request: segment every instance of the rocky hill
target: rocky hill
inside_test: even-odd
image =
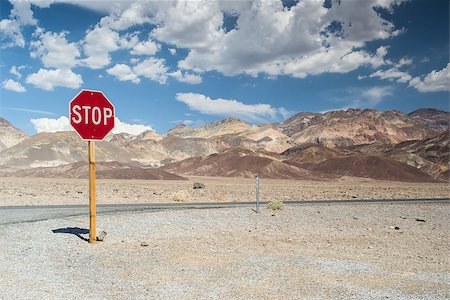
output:
[[[11,147],[17,144],[23,140],[29,136],[24,132],[22,130],[18,129],[6,120],[2,118],[0,118],[0,151],[7,148]]]
[[[350,156],[331,158],[316,165],[311,165],[309,169],[327,174],[331,174],[339,176],[347,176],[369,178],[380,180],[386,180],[408,182],[436,182],[436,179],[416,168],[401,162],[389,158],[369,155],[352,155]]]
[[[431,112],[427,118],[418,116],[423,116],[423,113],[412,113],[412,117],[406,114],[398,111],[386,111],[351,109],[344,111],[333,111],[322,114],[312,113],[300,113],[290,118],[278,126],[281,130],[292,137],[295,143],[299,144],[306,143],[316,143],[328,147],[342,147],[356,145],[376,143],[389,144],[394,144],[410,140],[419,140],[436,135],[448,129],[444,124],[443,117],[449,113],[439,111]],[[428,126],[436,123],[443,125],[441,126]],[[430,115],[436,115],[435,119]]]
[[[81,140],[79,136],[74,132],[62,132],[48,133],[44,132],[32,136],[11,147],[0,152],[0,164],[2,168],[21,168],[52,167],[82,161],[87,161],[88,151],[88,146],[86,141]],[[98,161],[107,161],[130,162],[132,161],[130,153],[125,148],[117,146],[109,142],[96,142],[96,157]]]
[[[256,173],[271,178],[310,179],[316,180],[345,175],[368,177],[378,179],[411,181],[414,176],[421,180],[430,180],[429,176],[439,180],[449,180],[449,156],[448,113],[431,109],[424,109],[408,114],[396,111],[385,111],[351,109],[344,111],[333,111],[325,113],[300,113],[279,124],[250,125],[238,119],[229,118],[197,128],[178,125],[164,136],[149,130],[138,135],[122,134],[110,134],[104,141],[96,143],[96,158],[98,163],[119,163],[123,166],[107,172],[112,176],[151,178],[147,170],[143,173],[137,169],[159,168],[181,175],[236,176],[250,177]],[[76,162],[87,162],[87,143],[83,141],[73,132],[40,133],[29,137],[5,120],[0,120],[0,170],[5,174],[22,170],[21,176],[53,174],[60,174],[57,169],[76,168]],[[346,163],[353,165],[361,164],[362,173],[357,170],[341,168]],[[388,176],[389,168],[398,168],[404,171],[391,178]],[[384,167],[387,173],[371,173],[370,164],[375,168]],[[120,171],[124,165],[136,167],[125,172]],[[414,174],[408,166],[421,172]],[[401,163],[397,166],[393,161]]]
[[[434,109],[428,109],[420,109],[413,112],[408,115],[415,123],[429,127],[438,132],[445,132],[449,130],[450,113]]]
[[[227,118],[222,120],[205,125],[196,129],[190,127],[182,124],[178,125],[173,129],[168,132],[168,135],[173,135],[185,138],[190,137],[202,138],[207,139],[220,136],[231,134],[237,134],[249,130],[252,126],[236,118]]]
[[[210,155],[203,158],[201,157],[191,158],[170,164],[161,168],[166,171],[186,175],[209,176],[236,177],[241,177],[252,178],[257,174],[262,177],[267,178],[292,179],[317,180],[323,180],[332,177],[322,174],[313,172],[270,158],[265,155],[263,156],[250,150],[236,148],[219,153]]]
[[[158,169],[141,168],[143,166],[126,164],[115,162],[100,162],[96,164],[96,178],[101,179],[130,179],[153,180],[186,180],[186,178]],[[84,161],[53,167],[42,167],[18,170],[2,174],[5,175],[20,177],[36,177],[59,178],[88,178],[88,163]]]

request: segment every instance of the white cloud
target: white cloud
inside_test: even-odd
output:
[[[233,99],[221,99],[223,98],[213,99],[205,95],[194,93],[177,93],[175,98],[179,101],[187,104],[190,109],[201,113],[206,114],[230,117],[235,117],[252,122],[264,122],[270,120],[278,120],[286,117],[289,113],[285,108],[275,108],[268,104],[246,104]]]
[[[87,57],[84,62],[89,68],[96,69],[100,69],[110,64],[111,60],[110,52],[120,49],[120,37],[118,33],[114,31],[107,27],[97,26],[93,30],[88,31],[84,40],[83,48],[85,53]]]
[[[33,123],[36,132],[45,132],[68,131],[74,131],[70,124],[69,120],[66,116],[62,116],[54,119],[52,118],[45,118],[33,119],[29,120]],[[137,135],[147,130],[153,130],[150,126],[138,124],[130,124],[122,121],[116,117],[115,120],[115,126],[112,132],[115,133],[121,133],[123,132],[131,134]]]
[[[30,42],[30,56],[33,58],[40,58],[42,61],[45,67],[66,68],[72,68],[78,64],[78,57],[80,57],[80,52],[76,43],[69,43],[66,38],[66,32],[55,33],[53,32],[44,32],[39,28],[34,34],[40,39]]]
[[[23,48],[25,45],[25,41],[21,32],[21,26],[16,20],[4,19],[0,21],[0,41],[2,41],[1,48],[5,48],[17,46]]]
[[[405,72],[401,71],[396,68],[391,68],[387,70],[378,70],[369,76],[370,78],[378,77],[381,79],[386,79],[391,81],[395,80],[400,83],[405,83],[411,80],[412,76],[409,74]]]
[[[160,50],[160,45],[151,40],[149,40],[144,42],[140,42],[133,46],[130,52],[133,55],[149,55],[149,56],[153,55]]]
[[[324,8],[321,1],[301,1],[288,10],[284,8],[281,2],[267,1],[256,1],[249,4],[238,3],[242,7],[236,7],[238,17],[237,28],[223,34],[216,30],[218,38],[214,40],[214,44],[206,49],[202,48],[192,48],[185,60],[178,62],[181,68],[194,70],[198,72],[215,70],[228,75],[233,75],[244,73],[255,75],[265,73],[272,76],[287,75],[302,77],[329,72],[345,73],[356,69],[364,65],[377,67],[385,63],[383,59],[387,52],[387,48],[381,46],[375,54],[357,48],[363,47],[366,42],[377,39],[386,39],[396,34],[393,25],[388,21],[383,19],[372,7],[377,4],[373,1],[334,2],[331,9]],[[342,28],[338,37],[329,26],[338,22]],[[181,43],[173,41],[178,46],[186,46]]]
[[[149,130],[153,130],[150,126],[139,124],[131,124],[124,122],[120,121],[116,116],[115,121],[115,126],[112,131],[115,134],[124,132],[125,133],[134,134],[132,135],[137,135],[145,131]]]
[[[117,64],[113,67],[107,70],[107,73],[112,75],[116,77],[122,81],[131,81],[136,84],[140,82],[139,76],[142,76],[158,82],[161,84],[165,84],[169,75],[173,75],[168,73],[168,69],[165,65],[165,60],[153,57],[151,57],[143,61],[139,61],[133,60],[136,65],[132,67],[124,64]],[[197,80],[194,78],[182,79],[189,80]]]
[[[33,17],[33,12],[31,9],[31,3],[29,3],[33,1],[15,0],[10,0],[10,1],[13,6],[13,7],[10,13],[10,17],[17,20],[21,25],[35,25],[37,24],[37,20]],[[35,3],[33,4],[37,4],[39,3]]]
[[[115,9],[108,9],[104,5],[100,10],[115,11],[101,20],[94,29],[88,32],[85,40],[84,49],[87,56],[86,63],[90,68],[101,68],[110,64],[110,52],[128,48],[133,55],[153,55],[158,49],[156,41],[175,46],[168,49],[173,56],[177,47],[188,49],[188,56],[177,63],[179,68],[192,71],[198,74],[207,71],[217,71],[226,75],[247,74],[254,76],[262,74],[272,77],[283,75],[298,77],[321,74],[327,72],[346,73],[363,66],[376,68],[387,63],[384,58],[387,52],[387,47],[381,47],[374,53],[364,50],[365,44],[372,41],[392,38],[400,32],[389,19],[373,8],[384,8],[389,15],[403,0],[333,1],[331,8],[323,7],[323,1],[300,1],[289,8],[284,7],[282,1],[171,1],[123,2]],[[152,40],[134,44],[134,38],[125,43],[118,33],[133,26],[147,24],[156,25],[150,34]],[[231,15],[237,18],[235,26],[227,32],[224,28],[224,16]],[[96,9],[94,4],[81,4]],[[406,58],[402,63],[409,63]],[[166,81],[160,77],[159,82]]]
[[[75,65],[81,53],[76,46],[80,45],[83,51],[82,63],[92,69],[101,69],[110,65],[112,52],[127,48],[131,55],[153,55],[160,50],[160,43],[168,44],[171,55],[176,54],[176,48],[186,48],[188,55],[178,63],[178,68],[190,73],[183,74],[168,69],[160,59],[146,60],[132,68],[133,73],[164,83],[171,71],[174,78],[195,84],[201,80],[199,76],[202,72],[216,71],[226,75],[249,74],[253,76],[262,75],[273,78],[280,75],[303,77],[327,72],[344,73],[352,71],[362,66],[377,68],[388,63],[385,59],[388,47],[381,47],[374,53],[364,49],[367,42],[391,39],[400,32],[389,19],[388,14],[404,1],[396,0],[333,1],[330,9],[324,6],[321,0],[299,1],[287,9],[281,1],[267,1],[263,0],[243,1],[136,1],[14,0],[14,10],[9,19],[0,21],[0,32],[13,44],[24,47],[25,42],[20,30],[25,24],[36,25],[30,3],[43,7],[55,2],[65,2],[89,8],[102,13],[110,13],[85,33],[85,38],[78,44],[68,43],[65,36],[54,33],[55,46],[61,46],[65,40],[71,51],[70,55],[66,53],[66,60],[49,58],[53,54],[62,59],[43,42],[33,45],[36,57],[40,57],[46,67],[69,68]],[[122,33],[135,25],[152,24],[148,40],[139,42],[138,33]],[[230,29],[225,29],[224,20],[227,16],[236,17],[236,24]],[[386,13],[381,14],[375,8],[382,8]],[[401,63],[409,63],[407,58]]]
[[[365,90],[363,90],[358,97],[353,100],[352,104],[346,107],[345,109],[350,108],[375,108],[377,105],[386,100],[386,97],[394,95],[394,89],[390,86],[376,86]]]
[[[75,73],[70,70],[64,69],[56,69],[50,70],[44,69],[40,69],[37,73],[33,73],[27,77],[26,82],[44,90],[51,91],[56,87],[65,87],[74,89],[80,87],[83,82],[81,75]]]
[[[159,26],[152,31],[152,36],[169,44],[173,44],[185,48],[196,48],[211,49],[223,36],[224,33],[222,28],[223,20],[223,14],[220,9],[218,1],[193,1],[189,2],[179,1],[173,1],[160,5],[155,8],[156,12],[152,21]]]
[[[115,66],[109,69],[107,69],[107,73],[114,76],[120,80],[121,81],[131,81],[134,83],[138,84],[140,81],[139,77],[135,74],[129,66],[124,64],[116,64]]]
[[[385,97],[394,95],[393,94],[393,88],[389,86],[385,86],[381,87],[380,86],[377,86],[370,88],[362,92],[362,97],[368,100],[371,104],[373,106],[377,104],[382,101]]]
[[[399,68],[406,65],[411,65],[413,62],[413,60],[409,58],[401,58],[399,62],[396,64],[395,65],[396,68]]]
[[[21,73],[19,72],[20,66],[18,69],[16,66],[12,66],[10,70],[10,73],[14,75],[19,79],[22,77]]]
[[[166,83],[168,77],[167,73],[168,69],[165,65],[165,60],[153,57],[151,57],[139,63],[133,67],[133,72],[139,76],[143,76],[150,79],[158,82],[162,84]]]
[[[39,7],[48,7],[51,1],[39,0],[10,0],[10,2],[13,6],[9,15],[9,19],[4,19],[0,21],[0,38],[2,42],[1,48],[18,46],[23,48],[26,44],[21,31],[23,26],[33,26],[37,24],[37,20],[33,16],[33,12],[31,9],[31,4],[35,5]]]
[[[181,70],[178,70],[176,71],[168,74],[173,77],[177,80],[181,82],[183,82],[191,84],[198,84],[202,82],[202,77],[198,75],[189,73],[187,72],[182,72]]]
[[[48,118],[44,118],[32,119],[30,120],[33,125],[37,133],[44,132],[69,131],[73,131],[73,129],[70,125],[69,120],[66,116],[62,116],[56,119]]]
[[[448,63],[446,67],[439,71],[434,70],[428,74],[422,80],[419,76],[414,78],[409,82],[409,86],[411,86],[418,90],[418,91],[423,93],[428,92],[450,91],[450,63]]]
[[[13,91],[18,92],[24,92],[27,90],[21,85],[22,84],[11,79],[8,79],[2,82],[2,88]]]
[[[123,1],[124,5],[120,7],[115,8],[112,14],[101,19],[100,24],[115,30],[123,30],[127,29],[132,26],[137,25],[141,25],[150,22],[151,18],[152,10],[155,5],[162,5],[157,3],[154,3],[159,1]],[[114,2],[120,2],[119,0]],[[166,2],[165,0],[160,2]]]

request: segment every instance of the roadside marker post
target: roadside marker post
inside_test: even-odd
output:
[[[71,125],[82,139],[88,141],[89,180],[89,207],[90,219],[89,242],[95,244],[97,239],[96,232],[96,176],[95,153],[95,140],[102,141],[108,133],[114,128],[115,122],[115,109],[113,105],[101,91],[85,90],[81,90],[69,103],[69,119]]]

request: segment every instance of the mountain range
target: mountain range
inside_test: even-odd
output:
[[[301,112],[278,124],[251,125],[235,118],[229,118],[195,128],[184,125],[178,125],[163,136],[153,131],[146,131],[137,136],[123,133],[108,135],[104,141],[96,142],[96,156],[99,176],[103,178],[185,179],[181,176],[215,176],[252,177],[256,174],[268,178],[312,180],[331,180],[344,176],[366,177],[375,179],[417,182],[449,181],[449,113],[433,109],[421,109],[408,114],[393,110],[385,111],[373,110],[350,109],[323,113]],[[87,177],[84,169],[87,159],[87,143],[79,138],[75,132],[43,132],[30,136],[0,117],[0,174],[4,176],[73,177]]]

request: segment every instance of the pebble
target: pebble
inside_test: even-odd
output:
[[[105,232],[107,231],[99,231],[101,232],[97,235],[96,240],[99,241],[104,241],[104,239],[107,233]]]

